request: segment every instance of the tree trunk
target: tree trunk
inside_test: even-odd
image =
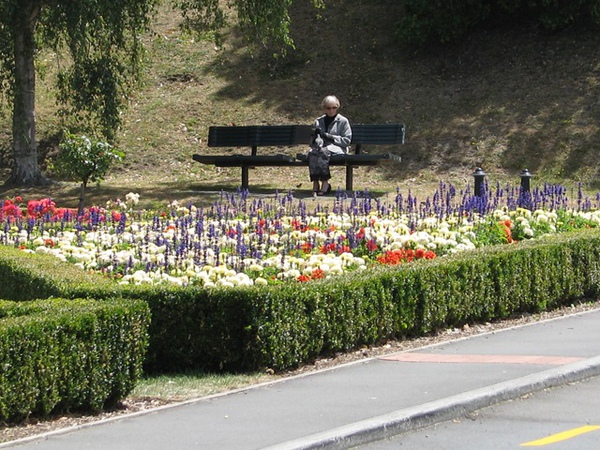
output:
[[[83,181],[82,180],[79,191],[78,214],[77,212],[78,217],[82,215],[83,215],[85,203],[85,195],[87,183],[87,179]]]
[[[37,159],[37,147],[35,109],[35,71],[34,58],[36,46],[34,34],[40,11],[40,5],[38,0],[21,0],[24,6],[14,13],[20,17],[12,22],[16,25],[13,30],[14,42],[15,77],[13,111],[13,153],[14,157],[11,178],[8,183],[18,185],[34,185],[47,184],[47,179],[42,176]]]

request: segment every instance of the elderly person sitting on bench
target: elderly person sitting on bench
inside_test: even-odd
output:
[[[322,196],[330,192],[331,188],[329,181],[331,177],[329,167],[329,157],[333,154],[346,154],[352,139],[352,130],[348,119],[344,116],[338,113],[340,107],[340,103],[337,97],[333,95],[328,95],[322,100],[321,105],[325,113],[317,118],[314,124],[315,130],[313,140],[311,144],[311,149],[308,155],[310,180],[313,182],[313,194]]]

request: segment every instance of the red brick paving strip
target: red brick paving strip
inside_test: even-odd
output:
[[[391,355],[378,358],[389,361],[408,362],[450,363],[486,363],[509,364],[526,364],[549,365],[562,365],[579,361],[585,358],[577,357],[549,356],[510,355],[482,355],[468,354],[464,355],[458,354],[415,353],[401,353],[403,354]]]

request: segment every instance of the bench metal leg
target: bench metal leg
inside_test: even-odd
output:
[[[241,169],[242,173],[241,184],[241,189],[248,189],[249,183],[249,167],[247,166],[242,166]]]
[[[348,191],[352,191],[353,189],[353,172],[354,166],[350,165],[346,166],[346,190]]]

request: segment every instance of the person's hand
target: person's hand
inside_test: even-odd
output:
[[[327,139],[332,140],[334,140],[334,136],[332,134],[328,133],[324,132],[326,133],[322,133],[322,136]]]

